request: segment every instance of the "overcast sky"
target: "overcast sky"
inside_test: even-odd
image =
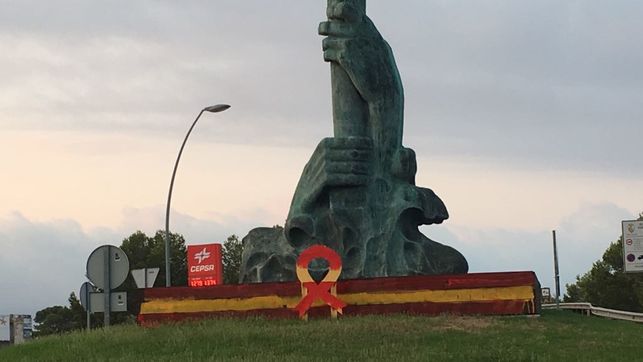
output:
[[[332,134],[329,67],[323,62],[317,24],[325,18],[325,1],[278,0],[158,1],[22,1],[0,1],[0,159],[2,182],[0,193],[0,314],[29,313],[56,304],[65,304],[70,291],[77,291],[84,280],[85,262],[93,248],[108,243],[119,246],[123,238],[139,229],[149,234],[164,227],[164,209],[173,163],[188,126],[202,107],[220,102],[233,105],[226,113],[205,115],[193,133],[182,158],[173,194],[172,230],[185,235],[189,243],[219,242],[232,233],[243,236],[253,227],[283,224],[299,174],[319,140]],[[567,283],[586,270],[620,234],[620,220],[635,218],[643,209],[643,168],[639,162],[643,133],[643,1],[496,1],[368,0],[368,13],[394,50],[406,94],[404,144],[418,153],[418,185],[432,189],[444,200],[452,217],[442,225],[422,228],[429,237],[459,249],[468,258],[471,271],[535,270],[543,286],[553,287],[551,229],[558,231],[562,283]]]

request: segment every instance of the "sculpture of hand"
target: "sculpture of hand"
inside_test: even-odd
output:
[[[351,138],[324,138],[317,147],[310,162],[306,165],[299,184],[307,189],[306,199],[302,200],[304,209],[315,203],[324,190],[329,187],[363,186],[367,184],[371,172],[370,167],[372,156],[372,141],[368,138],[349,137]]]
[[[319,27],[319,34],[327,36],[323,41],[324,60],[338,63],[348,74],[363,99],[371,105],[375,105],[389,102],[399,106],[403,101],[403,94],[402,85],[390,46],[382,37],[370,19],[359,9],[355,7],[348,1],[344,1],[328,8],[329,21],[322,22]]]
[[[323,41],[324,59],[337,65],[344,70],[367,107],[368,119],[367,135],[373,140],[375,148],[385,155],[381,161],[385,168],[389,168],[394,155],[398,153],[402,145],[403,111],[403,89],[392,51],[375,26],[355,0],[330,0],[327,11],[329,20],[321,23],[319,27],[319,34],[327,36]],[[342,104],[347,108],[359,108],[358,104]],[[360,122],[360,119],[348,119],[347,122]],[[333,96],[341,97],[346,95],[338,94]]]

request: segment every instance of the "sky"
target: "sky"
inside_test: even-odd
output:
[[[171,230],[183,234],[189,244],[221,242],[230,234],[245,236],[252,227],[283,225],[299,175],[319,140],[332,135],[329,65],[323,62],[317,24],[325,18],[325,1],[277,0],[157,1],[0,1],[0,172],[0,314],[29,314],[51,305],[66,305],[68,296],[83,284],[86,260],[93,249],[104,244],[118,245],[137,229],[150,234],[164,228],[165,204],[173,164],[188,127],[202,107],[223,102],[233,106],[227,112],[204,115],[191,135],[179,166],[172,199]],[[444,224],[422,227],[423,233],[435,240],[458,248],[469,261],[470,272],[534,270],[543,286],[553,288],[552,229],[557,231],[562,284],[573,282],[578,274],[585,273],[620,234],[620,220],[635,219],[643,209],[643,170],[639,157],[643,125],[643,47],[643,3],[636,1],[506,1],[368,0],[368,13],[393,49],[405,89],[404,146],[415,149],[418,159],[417,185],[433,189],[445,203],[451,216]]]

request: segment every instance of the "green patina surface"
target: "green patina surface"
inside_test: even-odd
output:
[[[284,228],[256,228],[245,237],[241,282],[259,282],[295,280],[295,261],[300,252],[314,244],[324,244],[334,249],[342,256],[343,264],[342,278],[358,278],[425,274],[467,273],[468,267],[465,258],[456,250],[427,238],[417,229],[420,225],[441,223],[449,217],[445,205],[431,189],[415,186],[416,160],[414,151],[402,145],[404,97],[402,84],[392,51],[366,13],[364,0],[328,0],[327,21],[320,23],[319,32],[323,37],[323,59],[331,64],[331,75],[334,137],[322,139],[305,167],[296,189]],[[311,263],[311,270],[324,270],[323,260]]]

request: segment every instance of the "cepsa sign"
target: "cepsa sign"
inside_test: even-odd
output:
[[[200,245],[188,245],[187,251],[188,267],[188,285],[191,287],[200,287],[218,285],[222,284],[222,263],[221,244],[202,244]]]

